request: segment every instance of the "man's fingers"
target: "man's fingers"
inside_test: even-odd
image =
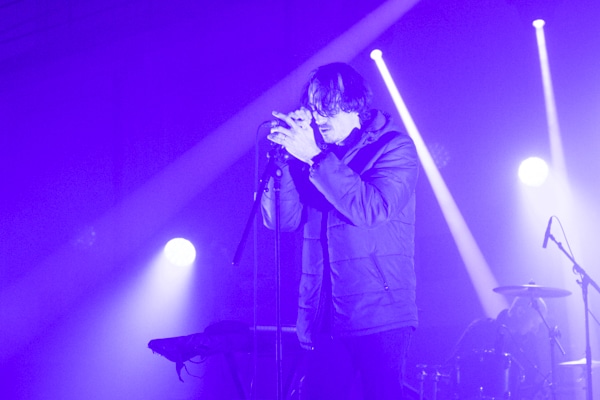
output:
[[[279,144],[283,145],[286,139],[286,136],[280,133],[272,133],[268,135],[267,134],[267,138],[273,142]]]
[[[273,110],[272,115],[279,119],[283,121],[290,127],[294,127],[295,123],[294,119],[288,115],[281,113],[278,112]]]

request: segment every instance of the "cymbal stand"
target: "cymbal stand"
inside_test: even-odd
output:
[[[425,370],[427,366],[425,365],[417,365],[417,368],[421,368],[421,370],[418,376],[419,384],[419,400],[424,400],[424,394],[425,390],[424,386],[425,380],[427,376],[427,372]]]
[[[419,383],[419,400],[425,400],[429,399],[425,397],[425,384],[428,379],[432,382],[431,395],[432,396],[430,400],[437,400],[438,388],[439,381],[442,375],[439,371],[440,366],[436,365],[431,366],[423,364],[416,365],[420,370],[418,377]]]
[[[576,281],[581,286],[584,306],[585,327],[586,351],[586,400],[593,400],[592,375],[592,358],[590,342],[589,317],[588,294],[588,289],[589,285],[595,288],[598,293],[600,293],[600,287],[574,259],[564,248],[561,243],[556,240],[552,234],[549,234],[549,237],[573,264],[572,269],[574,273],[579,275],[581,279]]]
[[[532,298],[531,305],[536,311],[540,317],[546,328],[548,332],[550,343],[551,376],[550,387],[551,389],[552,399],[556,400],[556,373],[555,350],[557,346],[563,356],[567,354],[558,339],[560,336],[560,332],[558,326],[550,327],[539,307],[538,301],[534,298]]]

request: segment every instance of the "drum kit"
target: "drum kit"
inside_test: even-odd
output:
[[[524,284],[526,285],[504,286],[494,288],[493,291],[500,294],[522,297],[532,297],[551,298],[568,296],[572,293],[568,290],[546,287],[534,284]]]
[[[487,350],[483,351],[475,350],[470,354],[458,357],[448,366],[440,366],[418,365],[420,386],[419,387],[419,400],[498,400],[526,398],[519,395],[524,380],[523,371],[523,366],[509,353]],[[545,394],[538,393],[536,399],[556,399],[554,365],[569,367],[580,367],[585,369],[587,365],[587,358],[554,364],[554,347],[558,346],[564,356],[565,353],[557,339],[559,335],[556,328],[550,328],[536,302],[532,300],[531,305],[537,312],[548,329],[551,342],[551,355],[552,371],[548,376],[549,380],[546,384]],[[496,287],[493,291],[503,295],[530,298],[557,298],[571,295],[570,291],[562,289],[542,286],[531,283],[530,284]],[[425,381],[433,381],[433,388],[425,393]],[[591,360],[592,368],[600,367],[600,361]]]

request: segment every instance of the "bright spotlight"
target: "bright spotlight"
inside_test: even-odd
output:
[[[375,63],[390,94],[398,112],[408,134],[413,140],[423,169],[429,181],[453,236],[471,279],[487,315],[494,316],[501,310],[507,307],[506,301],[498,297],[490,296],[489,292],[498,284],[463,217],[416,125],[389,71],[380,51],[372,50],[371,57]]]
[[[374,49],[370,54],[370,57],[374,60],[382,59],[382,51],[378,49]]]
[[[548,176],[549,169],[547,163],[540,158],[536,157],[530,157],[522,162],[519,167],[518,174],[519,178],[525,185],[535,187],[539,187],[544,183]]]
[[[545,21],[542,19],[537,19],[532,22],[534,23],[532,23],[535,28],[541,28],[545,25]]]
[[[192,243],[186,239],[180,238],[174,238],[166,244],[164,249],[164,253],[169,262],[175,265],[180,266],[186,266],[191,265],[194,261],[196,257],[196,251]]]

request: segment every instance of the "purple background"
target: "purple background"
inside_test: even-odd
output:
[[[190,370],[204,379],[187,377],[184,385],[177,380],[172,363],[146,349],[149,339],[197,333],[216,320],[238,320],[252,324],[255,267],[258,323],[274,325],[275,270],[272,232],[260,227],[250,235],[240,265],[230,265],[252,205],[256,173],[261,173],[267,144],[263,138],[253,147],[259,124],[270,118],[270,110],[290,111],[299,95],[301,79],[283,103],[268,90],[329,43],[383,3],[335,0],[275,1],[153,1],[127,0],[34,2],[25,0],[0,3],[0,215],[0,392],[12,399],[158,399],[233,398],[236,392],[224,360],[216,356]],[[600,170],[600,4],[596,1],[422,0],[349,61],[373,84],[377,106],[397,115],[369,52],[380,48],[408,107],[474,237],[500,285],[538,284],[572,290],[573,296],[548,300],[551,323],[559,325],[566,353],[558,362],[584,357],[583,303],[569,263],[553,242],[544,250],[541,246],[547,219],[555,213],[564,225],[566,239],[555,222],[552,233],[565,245],[568,238],[578,262],[599,282]],[[418,301],[422,319],[410,354],[409,371],[414,386],[417,364],[442,364],[466,324],[485,314],[424,172],[418,184],[417,247]],[[551,158],[535,32],[529,21],[538,16],[546,19],[546,38],[567,167],[573,193],[568,215],[561,215],[553,197],[534,197],[533,203],[524,203],[516,173],[520,161],[529,156]],[[148,281],[150,264],[166,241],[176,235],[193,240],[200,254],[185,290],[172,285],[174,293],[154,292]],[[300,245],[296,234],[284,234],[282,270],[282,316],[284,325],[294,325]],[[262,396],[273,398],[273,354],[260,355],[258,389]],[[577,371],[561,371],[566,399],[582,395]],[[238,370],[244,383],[251,376],[252,357],[238,354]],[[600,329],[592,320],[592,352],[600,360]],[[590,289],[590,307],[600,316],[600,295]],[[259,97],[251,113],[238,114]],[[291,350],[284,360],[287,367],[296,353]],[[170,304],[166,296],[182,297]]]

